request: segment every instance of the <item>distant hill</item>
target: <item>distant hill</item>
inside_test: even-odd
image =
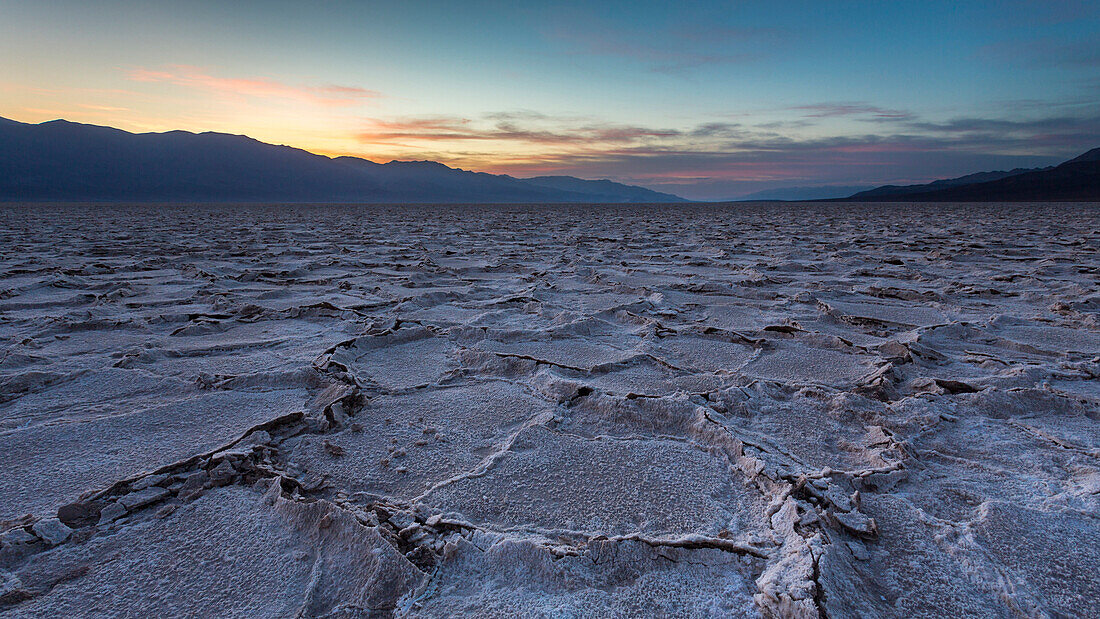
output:
[[[735,201],[798,201],[837,198],[851,195],[855,192],[859,192],[869,189],[867,185],[853,186],[837,186],[806,186],[786,187],[764,190],[752,193],[736,198]]]
[[[609,180],[585,180],[568,176],[542,176],[520,179],[525,183],[553,190],[582,193],[600,198],[596,201],[619,202],[646,202],[685,201],[677,196],[658,193],[645,188],[617,183]],[[653,198],[658,195],[666,198],[660,201]]]
[[[924,185],[900,186],[886,186],[859,193],[842,200],[847,201],[1084,201],[1100,201],[1100,147],[1057,166],[1042,168],[980,173],[957,178],[938,181]]]
[[[466,171],[427,161],[397,161],[381,164],[354,157],[326,157],[295,148],[268,144],[243,136],[209,132],[198,134],[181,131],[136,134],[112,128],[57,120],[35,125],[0,118],[0,200],[7,201],[299,202],[436,203],[493,202],[684,202],[677,196],[605,180],[591,181],[569,177],[540,177],[528,179]]]

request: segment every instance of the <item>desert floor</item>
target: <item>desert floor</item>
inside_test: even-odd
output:
[[[248,207],[4,206],[0,216],[0,613],[3,617],[146,616],[899,616],[1100,615],[1100,205],[720,205],[716,206]]]

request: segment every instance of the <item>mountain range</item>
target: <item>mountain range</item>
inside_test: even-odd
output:
[[[586,180],[565,175],[524,178],[467,171],[431,161],[392,161],[382,164],[356,157],[329,157],[290,147],[268,144],[245,136],[210,132],[133,133],[114,128],[59,120],[31,124],[0,118],[0,201],[291,202],[396,203],[652,203],[687,202],[678,196],[605,180]],[[920,185],[888,185],[844,195],[860,187],[797,187],[771,190],[740,198],[744,200],[804,200],[900,202],[932,201],[1100,201],[1100,147],[1055,167],[977,173]]]
[[[0,118],[0,201],[287,202],[428,203],[558,203],[565,202],[608,203],[685,202],[678,196],[605,180],[586,180],[565,176],[523,178],[466,171],[430,161],[393,161],[383,164],[355,157],[327,157],[291,147],[268,144],[245,136],[208,132],[132,133],[118,129],[59,120],[31,124]]]
[[[837,201],[912,202],[1090,201],[1100,201],[1100,148],[1096,148],[1059,165],[1045,168],[1020,169],[972,174],[952,179],[941,180],[922,185],[895,186],[889,185],[857,193]]]

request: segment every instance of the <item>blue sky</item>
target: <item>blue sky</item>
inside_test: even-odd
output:
[[[329,154],[350,154],[375,159],[435,159],[456,167],[517,175],[562,174],[627,181],[702,199],[731,198],[769,187],[923,181],[983,170],[1054,163],[1100,145],[1100,2],[717,2],[673,3],[233,2],[0,2],[0,116],[33,123],[60,117],[145,132],[174,129],[227,131]]]

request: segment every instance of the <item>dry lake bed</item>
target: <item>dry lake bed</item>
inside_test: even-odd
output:
[[[180,207],[3,206],[0,218],[0,617],[204,616],[242,617],[477,616],[921,617],[1100,616],[1100,206],[1075,204],[945,205],[761,204],[665,206],[362,206]]]

